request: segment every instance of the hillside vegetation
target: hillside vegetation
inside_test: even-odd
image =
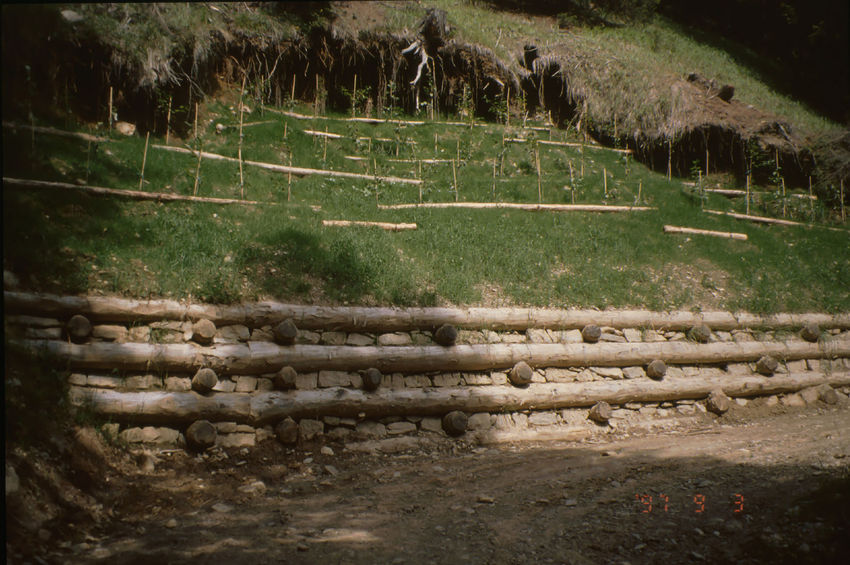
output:
[[[671,21],[656,16],[638,24],[560,27],[557,17],[494,10],[481,3],[428,3],[446,10],[452,32],[431,77],[411,88],[419,59],[399,55],[414,40],[425,7],[413,3],[313,4],[294,14],[275,6],[195,4],[72,6],[77,22],[54,6],[12,13],[20,25],[40,19],[66,51],[33,47],[30,72],[19,62],[5,66],[4,95],[30,91],[30,96],[4,96],[4,119],[18,122],[18,128],[4,127],[4,176],[126,189],[255,200],[259,206],[137,202],[58,189],[4,189],[4,268],[16,273],[24,288],[54,292],[96,292],[148,297],[166,296],[220,302],[267,298],[304,302],[384,304],[520,304],[587,307],[724,308],[760,311],[845,310],[850,306],[848,232],[824,229],[841,227],[838,177],[815,177],[815,201],[808,199],[809,147],[817,137],[841,135],[841,127],[769,88],[721,48],[696,41]],[[605,214],[453,209],[384,209],[377,206],[421,202],[534,202],[651,206],[654,210]],[[422,180],[422,185],[316,175],[302,177],[162,150],[169,145],[267,163]],[[686,90],[688,73],[735,85],[736,110],[715,124],[709,110],[720,102]],[[761,226],[703,212],[707,209],[731,210],[794,220],[811,226]],[[321,220],[416,222],[418,230],[394,233],[366,227],[328,228]],[[747,241],[663,234],[664,224],[745,233]],[[118,118],[138,124],[137,134],[128,138],[110,131],[105,120],[110,85]],[[97,133],[111,141],[96,143],[26,130],[32,124]],[[729,199],[704,189],[745,187],[746,172],[753,172],[752,199]],[[351,115],[425,121],[422,125],[347,121]],[[537,45],[541,63],[530,70],[519,64],[525,45]],[[694,143],[706,132],[731,154],[729,159]],[[764,120],[786,126],[787,136],[755,131]],[[525,88],[529,81],[551,91],[566,80],[556,99]],[[72,59],[51,77],[39,65]],[[605,150],[597,141],[634,153]],[[10,26],[10,7],[4,7],[4,26]],[[311,118],[297,119],[281,111],[294,111]]]

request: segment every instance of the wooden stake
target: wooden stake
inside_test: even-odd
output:
[[[667,173],[668,181],[670,181],[672,176],[672,145],[671,141],[668,141],[668,164]]]
[[[284,139],[287,139],[288,133],[288,122],[285,122],[284,127],[284,136],[283,134]]]
[[[112,126],[113,116],[113,87],[111,86],[109,87],[108,104],[108,129],[111,133]]]
[[[456,160],[459,161],[460,161],[460,146],[459,137],[457,140],[457,155]]]
[[[706,148],[706,158],[705,171],[705,175],[708,176],[709,174],[709,151],[707,147]]]
[[[291,170],[290,170],[287,175],[288,177],[287,200],[288,201],[292,200],[291,199],[292,173]],[[289,155],[289,159],[288,160],[290,168],[292,167],[292,155],[290,151]]]
[[[172,105],[172,96],[169,96],[166,125],[166,129],[165,144],[168,145],[170,136],[170,121]]]
[[[319,84],[319,77],[317,73],[315,76],[315,85],[314,108],[314,117],[318,115],[318,106]]]
[[[751,177],[749,173],[746,178],[746,215],[750,215],[750,189]]]
[[[574,179],[574,175],[572,161],[568,161],[571,181],[570,187],[571,191],[571,203],[575,205],[576,188]]]
[[[783,217],[786,217],[786,187],[784,177],[782,177],[781,180],[782,189],[783,209]]]
[[[638,204],[639,203],[641,199],[642,187],[642,181],[639,181],[639,190],[637,198],[635,202],[635,204]]]
[[[293,75],[291,93],[291,103],[294,104],[295,91],[296,83],[296,76],[294,72]]]
[[[493,164],[493,171],[492,192],[492,199],[495,200],[496,182],[496,162],[494,159]]]
[[[452,162],[452,166],[453,178],[455,195],[455,199],[456,203],[459,199],[458,192],[458,187],[456,171],[456,162],[454,159]]]
[[[607,200],[608,197],[607,184],[607,170],[604,166],[603,169],[603,178],[604,192],[604,196]]]
[[[535,146],[535,157],[537,173],[538,195],[538,202],[542,202],[542,188],[541,169],[539,155],[539,150],[537,146]]]
[[[140,175],[139,190],[141,190],[143,186],[144,178],[144,174],[146,163],[146,157],[148,149],[149,137],[150,133],[149,130],[146,134],[146,138],[143,156],[143,160]]]
[[[357,81],[357,75],[355,72],[353,84],[352,105],[352,116],[355,117],[356,115],[356,103]]]
[[[199,105],[196,101],[195,106],[195,113],[193,131],[193,136],[197,141],[198,135],[198,119],[199,109]]]
[[[840,192],[841,214],[842,222],[843,224],[846,220],[845,206],[844,199],[844,180],[843,177],[840,181]]]
[[[814,199],[812,187],[812,179],[810,175],[808,178],[809,195],[810,203],[810,213],[811,219],[810,221],[814,222],[814,212],[813,203]]]
[[[323,138],[323,164],[326,160],[327,154],[328,130],[327,126],[326,125],[325,135]]]
[[[434,138],[434,157],[437,158],[438,156],[438,135],[435,131]]]
[[[200,142],[198,145],[198,158],[197,162],[195,180],[193,192],[193,196],[197,196],[199,185],[199,178],[202,156],[203,154]]]

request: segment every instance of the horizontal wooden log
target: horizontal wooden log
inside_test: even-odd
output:
[[[317,116],[305,115],[294,112],[281,110],[267,107],[263,107],[268,111],[301,120],[323,120],[377,124],[383,123],[403,125],[425,125],[426,123],[439,126],[462,126],[469,127],[471,124],[463,122],[453,122],[449,121],[445,122],[434,121],[430,122],[411,120],[383,119],[379,118],[354,117],[340,118],[335,118],[324,116]],[[479,126],[479,124],[474,125]]]
[[[736,213],[705,209],[704,212],[716,215],[724,215],[738,219],[745,220],[757,223],[773,224],[789,226],[798,226],[812,228],[819,228],[846,233],[850,233],[848,230],[815,224],[810,224],[787,220]]]
[[[440,416],[453,410],[460,410],[468,413],[531,410],[548,410],[589,407],[602,400],[614,406],[632,402],[657,402],[705,398],[712,390],[721,389],[730,397],[748,397],[793,392],[809,387],[825,384],[835,387],[850,385],[850,372],[828,373],[807,372],[767,377],[757,375],[709,377],[685,377],[660,381],[641,379],[579,383],[558,383],[532,384],[525,388],[505,386],[489,386],[411,389],[382,389],[372,392],[340,388],[283,392],[241,393],[220,393],[204,396],[191,392],[120,392],[115,390],[71,387],[69,395],[73,405],[83,405],[106,417],[139,423],[189,423],[196,420],[231,421],[259,426],[274,423],[288,417],[296,418],[331,416],[341,417]]]
[[[38,133],[53,135],[63,137],[79,139],[92,142],[100,143],[112,141],[108,138],[101,137],[81,132],[76,132],[61,130],[52,127],[34,126],[14,123],[6,121],[2,122],[3,127],[14,130],[21,129]]]
[[[57,188],[81,191],[102,196],[119,197],[135,200],[148,200],[162,202],[184,202],[207,203],[226,205],[258,205],[262,204],[275,205],[275,202],[265,202],[207,197],[190,196],[175,194],[138,191],[139,190],[116,189],[85,185],[77,185],[68,183],[3,177],[4,185],[23,188]]]
[[[714,330],[755,329],[797,329],[811,323],[824,328],[850,329],[850,313],[835,314],[817,313],[781,313],[769,315],[715,311],[698,312],[684,311],[660,312],[637,310],[577,310],[533,308],[405,308],[295,305],[268,301],[231,305],[188,304],[166,299],[142,300],[103,296],[63,296],[6,291],[4,304],[7,313],[67,318],[78,313],[98,322],[145,322],[163,320],[198,320],[205,317],[218,325],[239,324],[255,327],[276,324],[290,317],[300,329],[384,332],[414,330],[418,329],[431,330],[445,324],[463,328],[524,331],[529,328],[562,329],[580,329],[587,325],[607,326],[617,328],[652,328],[658,330],[687,330],[696,325],[705,324]]]
[[[725,232],[693,228],[668,225],[664,225],[663,228],[664,233],[676,233],[700,235],[704,235],[716,237],[727,238],[746,241],[748,238],[747,234],[735,232]]]
[[[656,210],[656,207],[636,206],[594,205],[576,204],[530,204],[506,202],[441,202],[437,203],[422,203],[387,205],[378,205],[379,209],[395,210],[400,209],[429,208],[457,208],[480,209],[513,209],[529,211],[546,211],[567,212],[571,211],[588,212],[624,212]]]
[[[75,369],[107,369],[172,372],[192,372],[206,366],[221,374],[262,374],[275,372],[287,365],[302,373],[323,370],[352,371],[374,367],[385,373],[399,372],[404,373],[470,371],[509,368],[522,360],[533,367],[640,366],[659,358],[668,364],[688,364],[742,362],[753,362],[766,355],[786,360],[850,357],[850,338],[813,343],[804,341],[772,342],[720,342],[705,344],[686,342],[543,344],[486,344],[445,346],[348,346],[302,345],[282,346],[268,342],[251,342],[247,344],[224,344],[206,348],[193,344],[103,343],[78,344],[45,340],[22,340],[16,342],[36,352],[50,356],[63,366]]]
[[[246,160],[242,160],[243,164],[274,171],[293,174],[299,176],[315,175],[372,180],[378,180],[391,183],[421,184],[423,180],[386,176],[379,176],[339,171],[335,171],[296,167]],[[188,154],[197,156],[197,151],[185,148],[159,145],[151,145],[156,149]],[[221,160],[232,162],[239,162],[239,159],[202,151],[201,156],[206,159]]]
[[[559,146],[593,149],[627,154],[631,154],[633,150],[627,149],[620,149],[603,146],[570,142],[564,142],[545,140],[536,140],[535,142],[542,145]],[[523,138],[505,138],[504,141],[510,143],[528,143],[530,140]]]
[[[416,223],[390,223],[384,222],[362,221],[336,220],[323,220],[322,223],[324,226],[345,227],[357,226],[376,227],[389,231],[395,231],[416,230],[418,226]]]
[[[324,137],[332,139],[340,139],[344,137],[342,135],[334,133],[317,131],[306,129],[302,131],[309,135],[319,137]]]
[[[704,192],[719,194],[730,197],[746,196],[747,192],[746,190],[736,189],[708,188]],[[803,199],[817,200],[818,196],[800,193],[788,193],[787,196]],[[762,191],[750,191],[750,194],[756,195],[769,194],[768,192]],[[692,183],[686,182],[685,185],[692,186],[696,186],[696,183]]]

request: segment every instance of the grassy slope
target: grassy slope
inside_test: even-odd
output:
[[[511,211],[435,210],[379,211],[374,201],[389,203],[417,201],[417,187],[321,177],[292,178],[292,202],[286,203],[287,176],[246,167],[246,197],[280,204],[260,208],[126,202],[55,191],[4,190],[4,264],[37,289],[61,292],[102,292],[141,296],[172,296],[224,302],[265,297],[297,301],[410,304],[469,303],[569,306],[633,306],[653,308],[726,308],[762,311],[805,310],[846,310],[850,307],[850,254],[847,234],[815,229],[758,226],[701,213],[699,202],[683,193],[680,183],[652,173],[614,153],[570,148],[540,147],[545,202],[570,202],[566,184],[576,187],[576,202],[603,203],[602,170],[608,171],[609,203],[635,203],[639,189],[642,203],[658,206],[658,211],[632,214],[532,213]],[[397,138],[399,158],[434,158],[434,133],[438,134],[437,158],[461,157],[458,178],[460,200],[489,201],[493,196],[492,161],[504,161],[495,189],[495,200],[537,202],[537,182],[531,145],[501,144],[502,134],[565,138],[566,132],[528,132],[493,124],[472,129],[431,125],[404,128],[329,121],[297,121],[270,113],[245,117],[247,122],[271,120],[275,123],[245,128],[245,159],[287,163],[291,151],[294,165],[356,171],[370,170],[366,165],[344,159],[345,154],[369,157],[381,173],[409,176],[419,174],[415,165],[394,162],[397,144],[357,143],[356,136]],[[4,131],[4,170],[6,175],[59,180],[77,179],[101,186],[137,188],[144,139],[119,138],[90,152],[85,142],[38,136]],[[192,194],[195,158],[150,150],[145,176],[148,189]],[[237,156],[237,134],[233,128],[217,136],[213,123],[236,124],[239,118],[221,102],[205,107],[204,150]],[[203,162],[200,195],[239,196],[238,167],[232,163]],[[425,201],[454,201],[451,166],[422,165]],[[418,222],[419,231],[396,233],[361,228],[323,229],[320,219],[357,219]],[[748,242],[664,235],[660,228],[665,223],[748,233]],[[347,137],[327,144],[303,134],[303,129],[326,129]],[[627,37],[635,31],[588,31],[581,41],[603,43],[604,34]],[[712,195],[706,207],[741,209],[743,205]],[[469,21],[466,15],[450,9],[454,21]],[[807,206],[797,216],[807,220]]]

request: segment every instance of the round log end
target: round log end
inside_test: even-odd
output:
[[[440,345],[447,346],[451,346],[455,344],[458,336],[458,332],[456,328],[449,324],[444,324],[435,331],[433,337],[434,341]]]
[[[655,359],[648,364],[646,368],[646,373],[648,377],[657,380],[661,380],[665,376],[667,368],[666,364],[663,360]]]
[[[273,329],[274,338],[277,343],[281,345],[292,345],[297,337],[298,333],[298,329],[292,319],[286,319],[275,326]]]
[[[369,368],[361,373],[362,381],[362,386],[364,390],[371,391],[376,390],[381,384],[383,377],[382,373],[376,368]]]
[[[91,335],[92,329],[92,324],[85,316],[77,314],[71,317],[66,326],[67,335],[73,342],[81,342],[86,340]]]
[[[600,327],[596,325],[587,325],[581,330],[581,334],[584,341],[588,343],[594,343],[598,342],[601,336],[602,332]]]
[[[765,355],[758,360],[756,364],[756,371],[761,374],[766,376],[770,376],[774,374],[778,367],[778,361],[770,355]]]
[[[215,445],[217,437],[217,431],[214,425],[206,420],[198,420],[191,424],[186,431],[185,437],[189,448],[198,451],[203,451]]]
[[[689,330],[688,335],[690,339],[698,343],[707,343],[710,341],[712,333],[710,328],[705,324],[700,324],[695,326],[694,326]]]
[[[218,384],[218,377],[214,370],[207,368],[203,368],[198,370],[192,379],[192,389],[199,393],[204,394],[211,392],[214,387]]]
[[[803,339],[809,342],[816,342],[820,339],[821,331],[820,326],[816,323],[812,322],[805,325],[801,330],[800,334]]]
[[[607,424],[612,414],[611,406],[606,401],[599,401],[590,409],[588,417],[592,420],[600,424]]]
[[[730,400],[722,390],[718,389],[710,393],[706,401],[706,409],[716,414],[721,415],[730,409]]]
[[[296,382],[297,372],[292,366],[285,366],[273,376],[273,384],[276,390],[291,390],[296,388]]]
[[[520,361],[512,368],[509,374],[509,379],[514,386],[526,386],[532,382],[533,372],[532,368],[524,361]]]
[[[284,444],[289,445],[297,443],[299,432],[299,425],[290,417],[287,418],[278,423],[275,428],[275,433],[279,441]]]
[[[456,437],[465,433],[468,425],[468,417],[463,411],[452,411],[445,415],[442,420],[442,426],[444,431],[450,436]]]
[[[214,323],[207,319],[201,319],[193,324],[192,329],[192,340],[203,345],[208,345],[212,343],[216,333],[216,328]]]

